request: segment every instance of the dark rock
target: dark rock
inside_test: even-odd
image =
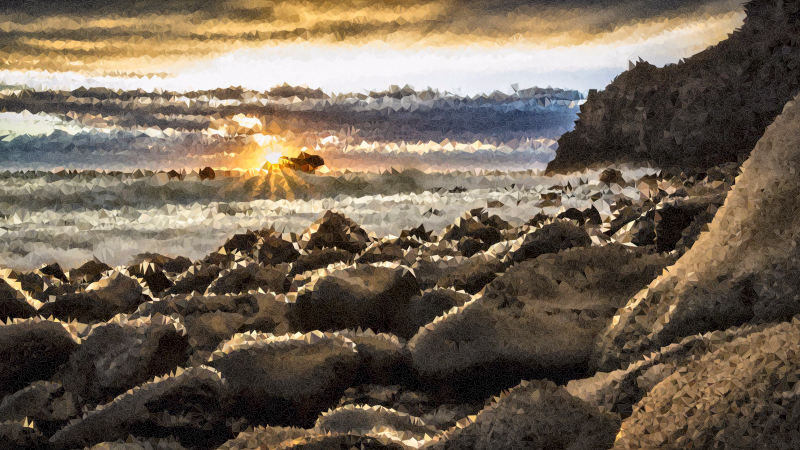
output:
[[[369,247],[354,261],[359,264],[371,264],[383,262],[391,262],[398,261],[405,262],[405,254],[401,246],[388,243],[374,243]]]
[[[14,421],[10,421],[0,422],[0,440],[3,444],[3,448],[9,450],[31,450],[41,448],[45,445],[42,441],[41,433],[24,420],[22,422]]]
[[[482,240],[470,237],[464,236],[459,240],[457,244],[457,248],[459,252],[466,257],[470,257],[478,253],[488,250],[490,246],[489,244],[482,241]]]
[[[337,329],[352,327],[366,327],[382,331],[388,331],[395,315],[404,309],[411,297],[419,293],[419,287],[415,275],[408,267],[388,263],[379,265],[361,265],[345,269],[337,269],[324,276],[315,276],[298,290],[294,310],[300,329],[307,331]]]
[[[66,274],[70,282],[91,283],[100,280],[102,277],[102,273],[112,269],[111,267],[95,259],[86,263],[76,269],[71,270]]]
[[[165,292],[166,295],[185,294],[189,294],[193,292],[204,293],[208,287],[217,277],[222,270],[219,266],[211,264],[199,264],[191,267],[175,280],[175,284]]]
[[[28,318],[36,315],[36,308],[31,304],[33,300],[22,291],[22,285],[15,279],[4,276],[0,272],[0,321],[5,322],[10,318]]]
[[[132,435],[144,437],[161,437],[174,435],[186,449],[202,449],[213,448],[232,438],[232,433],[225,425],[225,419],[231,412],[233,406],[225,384],[216,370],[203,366],[177,370],[175,374],[157,378],[123,393],[108,404],[99,407],[61,429],[49,439],[50,447],[57,450],[79,448]]]
[[[105,323],[93,328],[80,348],[71,355],[61,380],[66,390],[80,396],[86,404],[93,405],[116,396],[156,376],[160,376],[168,373],[186,362],[188,344],[184,327],[170,318],[158,315],[131,321],[124,320],[119,323]]]
[[[122,313],[126,314],[133,313],[139,305],[152,299],[144,291],[143,287],[139,281],[120,272],[114,271],[102,279],[89,285],[84,292],[64,295],[51,302],[45,303],[37,312],[44,317],[53,316],[62,320],[75,319],[85,323],[108,320],[117,314]]]
[[[349,330],[335,331],[334,335],[345,337],[355,343],[360,360],[359,365],[359,372],[354,383],[359,384],[379,384],[388,385],[408,382],[411,378],[411,358],[404,339],[390,334],[382,333],[377,334],[368,329],[364,331],[358,330]]]
[[[407,440],[413,436],[420,441],[425,441],[425,435],[434,435],[439,434],[435,428],[426,424],[423,420],[405,413],[396,411],[380,406],[354,405],[346,405],[322,414],[316,423],[315,428],[324,432],[339,433],[352,433],[356,435],[366,435],[373,432],[377,433],[389,429]]]
[[[527,234],[513,246],[510,252],[510,260],[516,263],[529,259],[536,258],[541,255],[551,253],[556,253],[562,250],[574,247],[586,247],[591,246],[592,242],[586,230],[567,221],[556,221],[544,225],[539,229]]]
[[[299,252],[292,243],[275,236],[267,236],[261,241],[257,247],[257,259],[261,264],[268,265],[278,265],[284,263],[290,263],[296,261],[300,256]]]
[[[210,167],[206,167],[201,170],[200,169],[199,176],[201,180],[203,180],[207,179],[214,180],[215,178],[215,171]]]
[[[689,198],[675,198],[661,203],[658,208],[647,213],[646,217],[652,219],[655,224],[655,242],[658,252],[668,252],[674,250],[676,245],[682,238],[683,231],[692,225],[696,217],[712,208],[719,208],[724,203],[724,194],[714,194],[706,196]]]
[[[151,293],[154,295],[158,295],[173,286],[175,284],[161,271],[156,272],[148,272],[142,275],[142,277]]]
[[[169,180],[178,179],[176,180],[181,180],[181,178],[182,178],[180,173],[174,170],[170,170],[167,174]]]
[[[227,252],[237,251],[244,254],[250,252],[256,245],[260,239],[259,235],[248,229],[247,232],[242,234],[235,234],[225,242],[222,247]]]
[[[359,356],[354,343],[343,337],[316,331],[311,333],[279,336],[250,333],[238,334],[221,344],[218,350],[213,353],[208,364],[218,369],[227,381],[237,402],[237,410],[252,422],[266,422],[273,425],[290,425],[309,426],[320,412],[334,404],[355,377],[359,362]]]
[[[76,398],[72,393],[66,392],[60,383],[43,381],[37,381],[21,390],[6,396],[0,404],[0,422],[32,420],[43,435],[48,437],[58,429],[65,425],[67,421],[77,415]]]
[[[795,293],[800,289],[800,257],[797,242],[800,189],[796,174],[800,169],[800,119],[800,104],[795,100],[787,104],[783,114],[770,126],[742,168],[742,173],[708,228],[673,266],[630,300],[599,338],[594,360],[597,370],[612,371],[682,337],[744,324],[782,320],[800,312],[800,304]]]
[[[800,48],[797,42],[796,1],[778,2],[755,0],[746,4],[747,20],[740,30],[735,31],[725,40],[687,59],[683,63],[659,68],[645,62],[638,62],[634,68],[619,75],[605,90],[594,95],[584,104],[574,130],[561,136],[555,159],[548,164],[547,171],[563,172],[606,161],[653,161],[660,167],[694,167],[704,169],[746,158],[766,128],[781,111],[784,104],[795,96],[800,88],[800,72],[796,69]]]
[[[427,290],[420,296],[415,296],[411,298],[406,308],[395,317],[395,321],[392,330],[405,339],[409,339],[417,333],[419,329],[429,323],[434,319],[455,307],[458,307],[471,300],[471,296],[465,292],[459,292],[452,289],[435,289],[431,290]]]
[[[602,219],[599,213],[595,207],[593,206],[582,210],[575,208],[571,208],[557,215],[557,219],[566,219],[576,221],[581,227],[588,222],[594,225],[599,225],[602,223]]]
[[[54,263],[44,265],[38,269],[41,274],[47,275],[60,280],[64,282],[69,282],[65,274],[59,264],[54,262]]]
[[[420,241],[425,242],[432,242],[432,231],[426,231],[422,224],[417,227],[417,228],[406,230],[401,231],[400,238],[414,238]]]
[[[39,318],[32,318],[20,323],[5,325],[0,325],[0,394],[15,392],[31,382],[48,378],[58,370],[59,366],[67,361],[71,353],[78,348],[77,338],[72,336],[66,329],[64,324]]]
[[[189,269],[192,265],[192,261],[187,258],[179,256],[173,259],[171,259],[163,263],[163,271],[170,273],[182,273]]]
[[[659,255],[648,255],[613,245],[566,250],[556,254],[547,254],[512,267],[486,287],[482,295],[426,325],[409,342],[415,368],[434,384],[443,383],[453,389],[458,396],[463,391],[478,398],[509,387],[525,378],[546,378],[563,381],[581,376],[587,371],[596,336],[607,326],[619,306],[660,273],[672,261]]]
[[[608,184],[616,184],[625,187],[626,183],[622,175],[621,171],[616,169],[608,168],[601,172],[599,179],[600,182]]]
[[[288,291],[291,285],[291,281],[287,278],[285,271],[270,267],[262,267],[260,264],[252,262],[244,266],[239,265],[235,268],[222,271],[217,279],[210,284],[207,290],[208,294],[223,294],[228,293],[237,294],[261,289],[265,292],[284,293]]]
[[[460,240],[464,237],[479,239],[488,246],[490,246],[502,240],[502,234],[500,230],[508,228],[508,223],[494,215],[490,216],[484,209],[480,208],[470,211],[458,218],[452,226],[447,228],[441,240]]]
[[[135,438],[131,436],[124,440],[121,439],[114,442],[105,442],[94,445],[88,450],[186,450],[179,441],[172,437],[164,438]]]
[[[290,278],[308,271],[316,270],[328,267],[329,265],[341,262],[346,263],[353,263],[354,255],[346,250],[329,248],[318,250],[313,250],[306,254],[301,255],[292,263],[292,267],[289,273]]]
[[[330,248],[337,248],[349,251],[350,253],[357,254],[362,252],[367,246],[370,241],[370,239],[366,232],[356,223],[342,214],[330,211],[325,211],[322,216],[309,226],[304,232],[301,238],[301,246],[307,250]]]
[[[467,258],[458,257],[454,258],[457,263],[453,269],[449,270],[437,279],[436,286],[440,288],[452,288],[456,290],[463,290],[470,294],[476,294],[495,278],[499,272],[503,271],[504,265],[499,257],[491,252],[482,252]]]
[[[236,438],[232,439],[220,446],[217,450],[250,450],[258,448],[274,448],[283,443],[310,436],[314,431],[294,427],[264,426],[255,428],[251,431],[244,431],[238,434]]]
[[[520,385],[513,388],[479,413],[473,421],[463,428],[456,428],[441,448],[449,449],[462,449],[489,450],[510,448],[551,449],[607,449],[613,442],[620,425],[619,419],[612,415],[600,412],[571,395],[562,387],[547,381],[523,381]]]
[[[300,156],[293,158],[282,156],[280,159],[280,165],[293,170],[299,170],[312,173],[319,167],[324,166],[324,159],[318,155],[312,155],[301,151]]]

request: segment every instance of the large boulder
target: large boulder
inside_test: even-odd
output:
[[[345,337],[316,331],[312,333],[276,336],[262,333],[241,333],[222,343],[209,359],[209,365],[219,370],[228,383],[237,403],[238,411],[252,422],[264,422],[274,425],[310,425],[319,413],[333,405],[355,377],[359,364],[359,355],[355,344]]]
[[[315,431],[292,427],[268,426],[261,426],[253,429],[241,432],[234,438],[221,445],[217,450],[252,450],[260,448],[275,448],[282,444],[310,436]]]
[[[166,374],[125,392],[106,404],[98,407],[72,422],[54,434],[49,440],[49,448],[62,450],[86,447],[106,441],[124,438],[133,434],[143,437],[160,437],[172,435],[180,440],[180,444],[187,449],[205,449],[219,445],[234,437],[224,421],[232,411],[233,405],[224,381],[217,370],[204,366],[183,369],[178,367],[174,373]]]
[[[180,275],[175,281],[174,285],[165,291],[165,295],[186,294],[190,294],[193,292],[204,293],[208,287],[217,277],[222,270],[218,265],[205,263],[200,263],[192,266]]]
[[[406,384],[412,379],[411,366],[411,358],[404,339],[388,333],[375,333],[370,329],[363,331],[359,329],[355,330],[350,329],[333,332],[334,335],[346,338],[353,342],[359,355],[359,369],[354,384],[379,384],[383,385]]]
[[[797,346],[800,341],[800,320],[795,319],[737,338],[718,349],[690,362],[651,388],[648,393],[636,406],[631,416],[623,422],[613,449],[660,448],[665,449],[708,448],[746,448],[750,449],[773,448],[797,448],[800,444],[800,397],[796,381],[800,375],[800,353]]]
[[[584,104],[574,130],[561,136],[555,159],[548,164],[547,171],[569,172],[596,163],[624,161],[655,161],[659,167],[707,168],[746,157],[766,128],[781,111],[784,104],[795,96],[800,88],[800,73],[797,69],[800,52],[798,41],[797,0],[780,1],[755,0],[746,3],[747,19],[741,29],[733,32],[727,39],[677,64],[660,68],[644,62],[636,63],[635,67],[619,75],[604,91],[591,93]]]
[[[91,284],[83,291],[64,295],[51,302],[46,303],[39,309],[38,314],[46,317],[53,316],[63,320],[76,319],[82,322],[91,322],[107,320],[119,313],[128,314],[134,312],[140,304],[150,300],[149,291],[142,286],[142,282],[138,279],[128,276],[127,271],[112,271],[101,279]]]
[[[395,317],[395,322],[392,328],[398,335],[406,339],[413,337],[419,330],[419,328],[424,326],[451,309],[462,305],[471,300],[471,295],[463,291],[457,291],[453,289],[429,289],[422,293],[411,298],[406,308]]]
[[[337,248],[349,251],[350,253],[357,254],[362,252],[367,246],[371,239],[363,229],[356,223],[343,214],[330,211],[325,211],[322,216],[309,226],[302,235],[300,240],[301,246],[307,250],[327,248]]]
[[[360,265],[344,269],[336,269],[325,275],[314,277],[298,289],[294,307],[294,313],[300,328],[307,331],[338,329],[353,327],[367,327],[382,331],[386,331],[390,329],[395,316],[404,309],[411,297],[419,293],[419,286],[412,270],[399,264],[383,263],[374,265]]]
[[[0,394],[11,393],[34,381],[47,379],[55,373],[61,364],[67,362],[71,353],[79,347],[79,338],[68,331],[68,325],[57,321],[46,320],[38,317],[21,321],[12,324],[0,325]]]
[[[488,395],[500,389],[507,388],[525,378],[545,378],[563,380],[579,376],[586,371],[597,334],[607,327],[616,311],[631,295],[658,275],[671,262],[668,258],[627,249],[620,245],[565,250],[557,254],[547,254],[512,267],[488,286],[481,295],[427,324],[409,342],[415,368],[426,378],[439,379],[457,390],[460,383],[481,387],[470,390]]]
[[[255,262],[246,263],[241,264],[237,264],[232,268],[222,271],[217,279],[212,282],[207,289],[207,293],[212,294],[224,294],[228,293],[235,294],[245,293],[249,291],[256,291],[260,289],[266,292],[278,293],[279,294],[287,292],[291,284],[284,270],[272,267],[264,267]]]
[[[341,433],[352,433],[356,435],[378,434],[389,431],[404,440],[415,438],[419,441],[424,441],[429,438],[440,434],[435,427],[427,425],[424,421],[417,417],[380,406],[356,405],[347,405],[322,413],[314,427],[324,432]]]
[[[548,223],[518,239],[514,244],[509,254],[511,261],[516,263],[529,259],[533,259],[543,254],[554,253],[573,247],[587,247],[592,244],[592,240],[584,228],[573,224],[567,220],[559,220]]]
[[[687,198],[678,198],[662,201],[657,208],[648,212],[645,217],[653,220],[655,225],[655,243],[657,252],[668,252],[674,250],[679,242],[683,241],[680,248],[684,250],[691,247],[698,237],[703,226],[710,222],[718,209],[724,203],[725,193],[719,193],[702,196]]]
[[[598,340],[594,360],[596,369],[612,371],[682,337],[708,331],[724,329],[749,322],[765,322],[785,319],[800,312],[800,258],[798,242],[800,238],[800,189],[796,174],[800,167],[800,104],[795,100],[787,104],[783,112],[767,130],[742,168],[742,173],[708,228],[688,251],[669,269],[627,302]]]
[[[49,436],[78,413],[76,396],[66,391],[59,382],[37,381],[14,393],[5,396],[0,404],[0,422],[32,420],[36,426],[45,436]]]
[[[290,277],[294,277],[297,275],[301,275],[308,271],[312,271],[328,267],[329,265],[339,263],[352,263],[354,258],[353,254],[346,250],[331,248],[323,248],[325,249],[314,250],[300,255],[292,264],[289,274]]]

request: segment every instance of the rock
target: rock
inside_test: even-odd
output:
[[[189,269],[192,265],[192,261],[187,258],[179,256],[173,259],[167,261],[163,263],[163,271],[170,273],[182,273]]]
[[[280,293],[284,293],[288,291],[291,284],[290,280],[286,277],[286,272],[272,267],[262,267],[259,263],[251,262],[245,266],[242,264],[237,264],[234,268],[222,271],[217,279],[211,283],[207,289],[207,293],[212,294],[223,294],[228,293],[237,294],[261,289],[265,292]]]
[[[259,235],[248,229],[244,234],[235,234],[225,242],[222,247],[227,252],[237,251],[244,254],[251,252],[260,239]]]
[[[417,333],[419,329],[454,307],[458,307],[471,300],[471,295],[463,291],[458,291],[451,289],[430,289],[423,292],[421,296],[417,295],[411,298],[406,308],[396,316],[392,330],[405,339],[409,339]]]
[[[275,266],[284,263],[290,263],[295,261],[300,257],[300,253],[295,247],[293,243],[274,236],[267,236],[261,240],[256,248],[257,254],[256,259],[262,264]]]
[[[38,310],[38,314],[46,317],[53,316],[62,320],[76,319],[84,323],[107,320],[117,314],[128,314],[134,312],[139,305],[151,299],[138,280],[128,276],[124,272],[114,271],[101,279],[91,284],[82,292],[64,295],[52,302],[46,303]]]
[[[725,194],[713,194],[707,196],[688,198],[676,198],[663,202],[655,209],[647,213],[646,217],[652,219],[655,224],[655,244],[658,252],[668,252],[674,250],[677,244],[683,237],[683,231],[690,227],[697,217],[706,223],[710,222],[708,215],[703,213],[714,211],[723,205]],[[713,220],[713,212],[709,217]],[[705,224],[699,224],[700,229]],[[702,213],[703,217],[699,217]]]
[[[238,332],[250,331],[244,329],[247,322],[247,318],[240,314],[232,312],[215,311],[202,314],[198,313],[187,316],[185,322],[189,338],[189,345],[195,349],[212,351],[221,341],[229,338]],[[272,331],[270,330],[258,330],[261,331]]]
[[[191,267],[177,278],[174,285],[165,291],[165,295],[186,294],[190,294],[194,292],[204,293],[208,287],[217,277],[222,270],[219,266],[211,264],[202,263]]]
[[[426,435],[431,436],[439,434],[435,428],[426,424],[422,419],[400,412],[380,406],[356,405],[347,405],[322,413],[314,427],[324,432],[341,433],[351,433],[357,435],[365,435],[371,433],[378,434],[389,429],[402,436],[403,440],[407,440],[413,437],[421,441],[426,439]]]
[[[613,443],[615,434],[619,428],[619,419],[609,414],[602,413],[569,394],[564,388],[547,381],[525,381],[497,398],[464,427],[455,429],[441,447],[445,449],[467,449],[484,450],[520,448],[541,449],[606,449]]]
[[[397,261],[406,262],[404,249],[401,246],[389,243],[373,243],[354,261],[359,264],[369,264],[385,262],[392,262]]]
[[[599,180],[600,182],[608,184],[616,184],[625,187],[626,183],[620,170],[611,168],[607,168],[600,173]]]
[[[173,438],[162,438],[138,439],[130,436],[125,440],[119,440],[115,442],[104,442],[92,446],[90,450],[186,450],[178,441]]]
[[[645,62],[636,63],[635,68],[622,73],[603,91],[591,95],[581,107],[580,117],[573,131],[565,133],[559,140],[555,159],[548,164],[547,171],[564,172],[578,170],[593,163],[653,161],[660,167],[680,166],[705,169],[746,158],[766,128],[781,111],[784,104],[798,94],[800,75],[795,66],[800,55],[800,45],[794,40],[798,30],[795,0],[780,3],[764,0],[755,0],[746,4],[747,18],[745,23],[725,40],[677,64],[658,68]]]
[[[309,426],[320,412],[334,404],[355,377],[359,362],[359,355],[353,342],[341,336],[316,331],[311,333],[277,336],[269,334],[244,333],[234,335],[230,340],[224,341],[212,355],[208,364],[218,369],[229,384],[237,403],[237,409],[251,422],[265,421],[273,425],[288,425]]]
[[[100,280],[102,277],[102,273],[112,269],[111,267],[96,259],[87,262],[78,268],[69,271],[66,275],[70,282],[74,283],[78,282],[83,283],[91,283]]]
[[[440,288],[452,288],[458,290],[463,290],[470,294],[476,294],[495,278],[499,272],[503,271],[504,266],[503,262],[494,252],[489,251],[476,254],[468,258],[457,257],[453,259],[457,263],[452,269],[445,272],[436,280],[436,286]]]
[[[388,331],[396,314],[404,309],[411,297],[419,293],[419,286],[413,271],[407,267],[396,264],[382,263],[375,265],[361,265],[344,269],[336,269],[322,276],[315,276],[303,286],[298,289],[294,309],[299,328],[305,331],[339,329],[351,327],[373,328],[377,331]]]
[[[556,254],[546,254],[513,266],[487,286],[481,295],[435,320],[420,330],[409,342],[415,370],[433,383],[444,383],[457,392],[466,391],[477,398],[514,385],[521,379],[545,378],[564,381],[586,373],[596,336],[609,324],[617,308],[660,273],[672,261],[668,258],[625,249],[620,244],[566,250]]]
[[[148,288],[153,295],[157,296],[174,285],[174,283],[162,272],[151,272],[143,275],[142,277],[146,283]]]
[[[214,180],[215,178],[215,171],[210,167],[206,167],[201,170],[200,169],[199,176],[201,180],[203,180],[207,179]]]
[[[61,384],[56,382],[37,381],[19,391],[5,396],[0,404],[0,422],[32,420],[40,431],[46,436],[50,435],[78,413],[75,396],[71,393],[65,391]]]
[[[692,361],[653,387],[636,406],[631,416],[623,422],[613,449],[645,448],[683,449],[690,445],[699,448],[721,448],[735,443],[739,448],[796,448],[800,443],[800,401],[795,382],[800,373],[797,345],[800,340],[800,318],[734,339],[717,350]]]
[[[341,262],[350,263],[354,260],[354,255],[348,251],[344,250],[329,248],[318,250],[314,250],[306,254],[302,254],[292,263],[292,267],[289,273],[290,278],[303,273],[328,267],[329,265]]]
[[[593,365],[602,372],[615,370],[647,353],[689,335],[727,328],[743,324],[784,320],[800,311],[797,295],[800,264],[797,251],[800,232],[797,221],[800,186],[795,175],[800,166],[800,104],[794,101],[787,104],[783,114],[768,129],[742,168],[743,172],[712,221],[694,244],[673,266],[630,300],[599,339]]]
[[[28,318],[36,315],[36,309],[33,304],[33,299],[23,291],[21,283],[14,279],[9,277],[11,270],[4,270],[0,272],[0,321],[5,322],[10,318]]]
[[[298,157],[294,158],[283,156],[280,159],[280,165],[293,170],[300,170],[300,171],[313,173],[318,167],[324,166],[324,159],[318,155],[312,155],[301,151]],[[268,166],[264,167],[268,169]]]
[[[423,242],[432,242],[432,231],[426,231],[422,224],[416,228],[408,230],[402,230],[400,236],[401,239],[407,239],[409,240],[414,239]]]
[[[352,433],[342,434],[333,434],[311,433],[308,436],[285,442],[280,446],[275,448],[282,450],[336,450],[356,448],[356,449],[375,450],[411,450],[416,448],[403,443],[401,436],[394,433],[389,429],[385,432],[376,434],[370,433],[366,435],[357,435]]]
[[[571,208],[557,215],[556,219],[566,219],[576,221],[581,227],[588,222],[594,225],[599,225],[602,223],[602,219],[599,213],[595,207],[593,206],[582,210],[575,208]]]
[[[55,433],[49,440],[50,448],[62,450],[84,447],[134,434],[144,437],[161,437],[173,434],[184,448],[191,449],[213,448],[234,437],[225,425],[225,418],[231,413],[232,403],[224,382],[218,371],[205,366],[184,369],[180,368],[173,374],[157,378],[125,392],[106,405],[99,406]]]
[[[252,431],[246,431],[239,433],[235,439],[230,440],[222,445],[216,450],[250,450],[260,448],[277,448],[280,444],[290,442],[310,436],[315,431],[292,427],[267,426],[265,427],[258,427]]]
[[[349,330],[335,331],[333,335],[345,337],[355,343],[360,360],[359,365],[359,372],[354,382],[356,384],[408,384],[412,378],[411,371],[411,358],[405,340],[394,335],[383,333],[376,334],[369,329],[364,331],[358,330]]]
[[[306,229],[302,235],[301,240],[301,247],[307,250],[329,248],[337,248],[349,251],[350,253],[357,254],[362,252],[367,246],[370,241],[370,239],[366,232],[357,224],[343,214],[330,211],[325,211],[323,215]]]
[[[79,340],[68,331],[66,324],[56,321],[45,320],[41,318],[25,319],[13,324],[0,325],[0,394],[5,394],[17,391],[31,382],[48,378],[58,370],[59,366],[67,361],[71,353],[79,347]]]
[[[470,211],[457,219],[454,224],[446,229],[441,240],[459,240],[465,237],[477,239],[490,246],[502,240],[502,234],[500,230],[508,228],[508,223],[494,215],[490,216],[484,209],[479,208]]]
[[[104,400],[114,397],[156,376],[164,375],[186,363],[188,342],[183,325],[168,317],[158,315],[129,321],[127,317],[118,317],[113,321],[99,325],[93,328],[79,349],[72,354],[62,377],[62,382],[66,390],[82,397],[86,404],[94,405]]]
[[[556,253],[562,250],[574,247],[586,247],[591,246],[592,242],[586,230],[567,221],[556,221],[544,225],[539,229],[527,234],[515,242],[510,252],[510,260],[516,263],[529,259],[533,259],[543,254]]]
[[[470,257],[480,252],[487,250],[491,246],[487,243],[486,243],[479,239],[464,236],[458,241],[457,248],[459,252],[466,257]]]
[[[20,422],[16,421],[10,421],[0,422],[0,442],[3,442],[3,448],[10,450],[25,450],[41,448],[43,444],[41,435],[26,419]]]
[[[54,278],[58,279],[64,282],[68,282],[68,279],[59,264],[54,262],[54,263],[43,265],[37,270],[44,275],[50,276]]]

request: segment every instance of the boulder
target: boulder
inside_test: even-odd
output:
[[[114,442],[105,442],[93,445],[89,450],[187,450],[179,442],[173,438],[164,438],[138,439],[131,436],[124,440],[118,440]]]
[[[265,292],[279,293],[284,293],[288,291],[291,283],[287,277],[285,271],[271,267],[264,267],[257,263],[252,262],[245,265],[240,263],[235,265],[233,268],[224,270],[220,272],[218,278],[211,283],[207,289],[207,293],[212,294],[238,294],[261,289]]]
[[[0,271],[0,321],[5,322],[9,319],[20,318],[28,318],[36,315],[36,309],[33,304],[33,299],[23,291],[22,285],[19,281],[9,277],[11,270]]]
[[[290,263],[295,261],[300,257],[300,253],[293,243],[274,236],[267,236],[260,241],[254,250],[257,254],[256,259],[262,264],[276,266],[283,263]]]
[[[800,73],[795,69],[800,55],[800,45],[797,40],[797,0],[782,1],[754,0],[745,5],[747,21],[726,39],[679,63],[658,68],[645,62],[637,62],[634,68],[621,74],[603,91],[591,94],[583,105],[575,129],[560,136],[555,159],[548,164],[547,171],[570,172],[595,163],[653,161],[661,168],[674,166],[705,169],[746,158],[766,128],[781,111],[784,104],[795,96],[800,88]]]
[[[49,440],[49,447],[56,450],[81,448],[135,434],[141,437],[160,437],[174,435],[183,447],[190,449],[202,449],[213,448],[232,438],[232,433],[225,425],[225,420],[231,412],[233,406],[224,381],[217,370],[204,366],[185,369],[179,368],[173,373],[152,380],[125,392],[109,403],[99,406],[55,433]]]
[[[284,156],[280,157],[280,165],[293,170],[300,170],[300,171],[313,173],[317,168],[324,165],[324,159],[318,155],[314,155],[304,152],[300,152],[299,156],[293,158]],[[268,164],[265,168],[269,168]]]
[[[64,295],[51,302],[46,303],[38,310],[38,314],[46,317],[53,316],[62,320],[75,319],[85,323],[89,322],[104,321],[119,313],[128,314],[134,312],[139,305],[150,300],[149,291],[144,289],[140,280],[126,275],[127,272],[112,271],[101,279],[91,284],[84,291]]]
[[[742,168],[742,173],[708,228],[676,263],[627,302],[598,340],[593,364],[598,370],[613,371],[647,353],[669,344],[682,337],[743,324],[784,320],[800,311],[797,292],[800,288],[800,261],[798,253],[800,203],[800,186],[795,175],[800,167],[800,103],[792,101],[768,129]]]
[[[59,382],[38,381],[12,394],[5,396],[0,404],[0,422],[32,420],[40,431],[46,436],[50,435],[66,423],[66,421],[76,416],[78,412],[76,398],[72,393],[66,392]]]
[[[607,168],[600,173],[599,180],[600,182],[608,184],[617,184],[625,188],[626,183],[620,170],[611,168]]]
[[[428,289],[420,295],[416,295],[410,299],[408,304],[405,309],[396,316],[392,330],[405,339],[409,339],[417,333],[419,329],[432,321],[437,317],[445,313],[454,307],[458,307],[471,300],[471,295],[463,291],[458,291],[451,289]]]
[[[419,293],[419,286],[413,271],[407,267],[398,264],[382,263],[375,265],[363,265],[342,269],[336,269],[322,276],[315,276],[303,286],[298,289],[293,311],[301,330],[325,330],[358,327],[372,328],[379,332],[389,330],[395,316],[404,309],[411,297]]]
[[[49,276],[60,280],[64,282],[69,282],[67,277],[62,269],[59,264],[54,262],[54,263],[42,265],[38,270],[41,274]]]
[[[353,254],[346,250],[331,248],[326,248],[319,250],[313,250],[305,254],[301,254],[292,264],[289,274],[290,277],[294,277],[297,275],[301,275],[306,272],[325,268],[332,264],[340,263],[351,263],[354,258]]]
[[[134,320],[120,315],[113,320],[94,327],[78,350],[71,354],[62,378],[62,382],[66,390],[80,396],[86,404],[93,405],[116,396],[156,376],[164,375],[178,367],[184,365],[188,357],[186,331],[182,324],[168,317],[157,315]]]
[[[457,257],[453,259],[458,263],[450,270],[448,270],[439,277],[436,282],[436,287],[443,288],[452,288],[458,290],[463,290],[470,294],[476,294],[495,278],[504,268],[504,264],[499,255],[491,251],[486,251],[474,255],[468,258]]]
[[[390,430],[407,440],[413,437],[420,441],[425,441],[426,435],[431,436],[440,434],[435,427],[427,425],[424,421],[417,417],[380,406],[356,405],[347,405],[322,413],[314,427],[324,432],[341,433],[352,433],[358,435],[365,435],[369,433],[377,434]]]
[[[11,450],[26,450],[42,448],[46,444],[42,442],[42,435],[27,419],[20,421],[10,421],[0,422],[0,442],[3,442],[4,449]]]
[[[309,226],[302,235],[300,240],[302,248],[308,250],[328,248],[339,248],[354,254],[361,253],[368,245],[370,238],[364,230],[356,223],[343,214],[330,211],[325,211],[322,216]]]
[[[14,392],[34,381],[46,379],[53,375],[58,370],[59,366],[67,361],[71,353],[79,347],[79,339],[68,331],[67,325],[57,321],[45,320],[38,317],[21,321],[11,324],[0,325],[0,395]]]
[[[112,269],[111,267],[106,264],[101,262],[95,258],[94,260],[87,262],[78,268],[69,271],[66,275],[71,283],[91,283],[100,280],[102,277],[102,273]]]
[[[208,287],[217,277],[222,270],[219,266],[205,263],[201,263],[191,267],[177,278],[174,285],[165,291],[165,295],[186,294],[190,294],[194,292],[204,293]]]
[[[352,329],[333,332],[337,336],[341,336],[350,340],[355,344],[360,360],[358,373],[353,384],[380,384],[384,385],[399,384],[408,384],[412,378],[411,369],[411,358],[404,339],[388,333],[374,333],[370,328],[365,331]]]
[[[596,336],[609,324],[618,307],[659,274],[671,262],[668,258],[627,249],[620,245],[609,245],[602,247],[578,248],[541,256],[513,266],[487,286],[481,295],[440,317],[419,330],[409,343],[415,369],[431,382],[447,384],[456,391],[466,390],[476,397],[512,386],[521,379],[544,378],[565,381],[579,376],[586,372]]]
[[[202,169],[201,169],[199,173],[199,176],[201,180],[205,180],[207,179],[214,180],[216,175],[214,170],[210,167],[206,167]]]
[[[290,425],[309,426],[319,413],[334,404],[355,377],[359,362],[359,355],[353,342],[344,337],[316,331],[311,333],[277,336],[261,333],[241,333],[222,343],[211,356],[208,364],[217,369],[228,382],[237,404],[237,410],[252,422],[264,422],[274,425]]]
[[[632,415],[623,422],[613,449],[652,448],[668,449],[737,447],[742,448],[797,448],[800,444],[800,396],[795,381],[800,375],[800,360],[798,350],[800,339],[800,318],[737,338],[718,349],[690,362],[654,386],[635,407]]]
[[[268,426],[261,426],[249,431],[245,431],[241,432],[234,438],[221,445],[217,450],[251,450],[259,448],[275,448],[282,444],[287,443],[310,436],[315,431],[292,427]]]
[[[557,220],[525,235],[514,243],[509,255],[514,264],[529,259],[533,259],[543,254],[556,253],[562,250],[575,247],[588,247],[593,243],[586,230],[567,221]]]
[[[705,224],[711,222],[717,209],[722,206],[725,198],[724,193],[688,198],[674,198],[661,202],[657,208],[648,212],[645,217],[653,220],[655,225],[655,243],[657,252],[669,252],[675,249],[679,241],[684,240],[681,248],[686,249],[688,243],[690,248]]]
[[[584,209],[570,208],[556,216],[557,219],[567,219],[572,221],[576,221],[578,225],[582,226],[586,224],[587,222],[593,225],[599,225],[602,223],[602,219],[596,208],[593,205]]]
[[[619,419],[613,415],[600,412],[571,395],[562,387],[547,381],[525,381],[497,398],[464,426],[454,429],[440,448],[451,450],[462,449],[486,450],[519,448],[540,449],[606,450],[612,443],[619,428]]]

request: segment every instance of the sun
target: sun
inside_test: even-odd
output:
[[[264,155],[265,160],[269,163],[273,165],[275,165],[279,164],[282,153],[280,152],[271,152],[273,153],[268,153]]]

